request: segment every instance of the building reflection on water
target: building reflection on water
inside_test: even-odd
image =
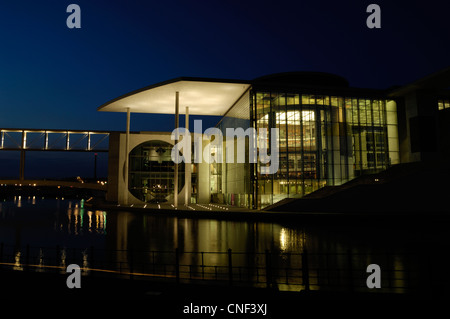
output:
[[[228,256],[226,252],[231,249],[233,253],[233,266],[240,267],[243,272],[247,269],[264,269],[266,261],[266,252],[270,253],[271,267],[275,268],[273,275],[283,282],[287,269],[302,269],[302,253],[308,251],[311,283],[317,290],[322,286],[338,287],[349,284],[349,270],[355,285],[365,288],[367,276],[366,268],[370,264],[378,264],[384,269],[383,286],[389,286],[390,292],[400,293],[405,291],[417,270],[417,261],[414,254],[404,254],[403,240],[412,240],[397,232],[385,231],[382,238],[378,229],[365,229],[361,231],[354,231],[345,227],[301,225],[292,224],[288,225],[271,223],[177,218],[137,214],[126,212],[115,212],[108,215],[108,235],[113,237],[107,242],[110,247],[120,251],[116,256],[116,262],[126,263],[130,260],[128,252],[131,248],[136,252],[142,252],[140,262],[147,264],[166,264],[173,263],[173,252],[177,247],[180,254],[180,265],[216,265],[224,267],[228,266]],[[279,289],[284,289],[283,285],[279,285]]]
[[[419,233],[404,229],[355,228],[350,225],[283,223],[166,217],[159,215],[118,211],[105,212],[84,207],[84,201],[63,199],[50,201],[39,198],[16,196],[13,201],[0,203],[0,241],[15,247],[13,263],[16,270],[21,270],[24,257],[24,245],[36,243],[35,263],[41,268],[45,265],[47,256],[55,256],[55,246],[59,247],[59,266],[65,267],[74,255],[73,248],[78,249],[79,263],[87,272],[95,250],[95,261],[107,257],[124,269],[130,268],[133,259],[135,271],[145,271],[138,265],[173,265],[175,249],[179,252],[179,265],[212,265],[225,268],[229,263],[228,249],[232,250],[233,266],[244,272],[248,269],[263,269],[269,255],[274,278],[287,278],[288,271],[302,269],[302,254],[308,251],[311,280],[317,287],[334,285],[339,287],[347,275],[349,264],[361,276],[353,279],[364,285],[367,277],[366,268],[369,264],[379,264],[384,270],[389,269],[383,278],[383,285],[393,285],[391,292],[404,292],[403,288],[410,285],[419,268],[416,257],[418,236],[423,240],[428,236],[426,232]],[[51,253],[40,247],[53,247]],[[332,273],[328,269],[338,269]],[[107,253],[114,250],[114,254]]]
[[[114,233],[116,249],[125,250],[131,247],[141,250],[156,251],[160,250],[171,251],[177,248],[183,252],[202,251],[206,252],[217,251],[226,251],[230,248],[235,252],[259,251],[263,252],[267,249],[281,251],[292,251],[301,252],[309,236],[301,229],[290,228],[279,224],[220,220],[206,219],[194,219],[154,216],[147,214],[142,215],[126,212],[115,212],[108,215],[109,233]]]
[[[19,208],[23,206],[22,205],[23,201],[25,201],[29,204],[35,205],[36,203],[36,196],[25,196],[17,195],[19,196],[14,196],[13,201],[14,205]]]

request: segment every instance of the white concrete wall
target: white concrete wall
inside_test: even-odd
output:
[[[201,204],[210,203],[210,195],[211,191],[210,186],[210,164],[204,161],[203,156],[202,158],[202,162],[198,164],[198,203],[203,203]],[[203,150],[205,146],[209,144],[211,142],[208,140],[203,140],[202,145],[202,150]]]

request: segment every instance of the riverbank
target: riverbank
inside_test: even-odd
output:
[[[23,198],[29,197],[44,198],[61,198],[84,199],[92,197],[100,198],[104,198],[106,190],[71,187],[69,186],[64,186],[64,181],[48,181],[56,184],[60,183],[62,186],[52,185],[47,185],[25,184],[9,185],[0,183],[0,199],[5,200],[11,200],[20,195]]]
[[[278,211],[252,210],[225,205],[217,204],[192,204],[188,206],[181,206],[177,208],[170,204],[117,205],[119,204],[109,203],[97,198],[91,198],[85,202],[85,207],[97,210],[104,210],[109,212],[116,211],[124,211],[135,212],[146,214],[185,218],[226,220],[247,221],[282,222],[334,223],[336,222],[347,223],[399,224],[450,223],[450,215],[443,212],[429,212],[425,211],[405,212],[386,211],[380,212],[362,211],[358,212],[352,211],[346,213],[340,212],[332,212]]]
[[[192,302],[205,305],[208,301],[210,304],[247,303],[268,303],[272,314],[278,313],[282,310],[295,310],[299,301],[312,299],[321,300],[377,300],[381,299],[392,300],[440,298],[424,292],[424,295],[410,294],[372,293],[360,293],[344,291],[279,291],[274,289],[237,286],[219,285],[162,283],[148,280],[131,279],[123,279],[111,277],[81,276],[81,288],[68,288],[66,284],[68,274],[43,273],[20,271],[16,271],[1,269],[0,274],[0,279],[2,283],[2,289],[1,296],[2,300],[94,300],[143,300],[154,301],[156,307],[170,303],[174,308],[166,309],[172,313],[182,311],[184,305],[188,305]]]
[[[383,225],[400,225],[411,224],[415,225],[449,223],[450,217],[447,206],[447,188],[442,187],[442,181],[450,177],[450,170],[446,162],[396,164],[386,171],[361,176],[339,186],[327,186],[301,198],[287,198],[262,210],[253,210],[214,203],[206,204],[191,204],[187,206],[181,205],[177,208],[169,204],[159,204],[119,205],[103,201],[99,198],[87,202],[94,209],[112,211],[130,211],[148,214],[171,216],[182,218],[202,218],[228,220],[282,222],[291,222],[348,223],[361,223]]]

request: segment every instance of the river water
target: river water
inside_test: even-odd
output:
[[[22,262],[27,248],[35,263],[45,263],[43,255],[52,256],[74,256],[82,251],[84,263],[90,262],[92,266],[107,268],[103,262],[110,261],[125,263],[119,267],[141,273],[152,271],[161,273],[164,265],[164,274],[172,273],[176,248],[182,277],[226,279],[228,275],[226,268],[232,262],[233,271],[232,279],[246,279],[267,284],[266,271],[271,273],[271,283],[276,282],[282,287],[291,287],[291,283],[302,283],[298,287],[304,287],[304,279],[297,270],[304,262],[302,253],[308,252],[312,290],[344,284],[341,277],[349,271],[354,271],[349,280],[363,286],[368,275],[365,268],[370,264],[378,264],[384,270],[382,280],[385,291],[403,293],[427,284],[430,259],[423,256],[423,251],[446,240],[445,231],[424,226],[398,225],[373,225],[369,222],[356,224],[342,223],[333,224],[325,223],[303,224],[299,222],[282,222],[278,223],[166,217],[158,215],[121,211],[107,211],[91,210],[84,206],[84,201],[59,198],[16,197],[0,203],[0,239],[4,261],[10,255],[15,254],[16,264]]]

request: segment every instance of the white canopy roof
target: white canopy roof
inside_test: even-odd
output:
[[[177,90],[179,93],[179,99],[180,113],[183,113],[184,107],[189,106],[189,114],[194,115],[208,115],[223,116],[230,108],[250,87],[250,83],[244,81],[234,80],[195,78],[179,78],[163,82],[126,94],[104,104],[97,109],[98,111],[115,112],[126,112],[129,107],[131,113],[144,113],[175,114],[175,97]]]

